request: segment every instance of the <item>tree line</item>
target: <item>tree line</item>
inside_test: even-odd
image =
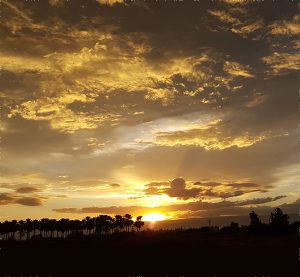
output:
[[[89,236],[96,235],[106,235],[115,232],[120,232],[124,231],[127,232],[135,230],[139,231],[144,226],[144,222],[142,220],[142,216],[138,216],[134,221],[131,214],[125,214],[124,216],[120,215],[116,215],[112,217],[108,215],[100,215],[96,217],[87,217],[82,220],[77,220],[79,219],[72,220],[65,218],[60,219],[60,220],[44,218],[40,220],[33,220],[29,219],[19,221],[15,220],[0,222],[0,239],[3,240],[28,240],[37,236],[45,238],[65,238],[73,234],[80,234]]]
[[[280,208],[276,208],[270,215],[269,224],[263,224],[260,219],[258,215],[253,211],[249,214],[250,222],[250,224],[248,228],[250,232],[257,233],[263,233],[268,232],[280,234],[284,234],[289,232],[290,230],[294,231],[293,228],[295,229],[299,224],[299,222],[295,222],[291,224],[289,222],[289,216],[283,212]]]
[[[276,208],[270,215],[268,224],[262,222],[259,216],[255,211],[251,211],[249,214],[250,225],[246,226],[241,226],[235,222],[231,222],[230,226],[225,226],[220,229],[217,227],[205,227],[201,228],[202,231],[206,231],[210,232],[214,231],[218,231],[222,233],[233,233],[244,232],[250,234],[276,234],[281,235],[279,234],[297,233],[300,229],[300,221],[297,221],[290,224],[289,220],[289,216],[283,212],[280,208]]]
[[[0,222],[0,240],[28,240],[39,237],[44,238],[66,238],[73,235],[98,236],[107,235],[115,233],[125,232],[140,231],[144,224],[142,220],[142,216],[138,216],[134,221],[130,213],[123,216],[119,215],[112,217],[108,215],[100,215],[96,217],[87,217],[82,220],[72,220],[65,218],[59,220],[44,218],[40,220],[34,220],[28,219],[19,221],[15,220]],[[190,229],[190,232],[194,230],[206,233],[213,233],[217,232],[231,234],[241,232],[256,234],[280,234],[297,233],[300,229],[300,221],[289,224],[289,216],[283,212],[280,208],[276,208],[270,215],[269,224],[262,223],[258,215],[253,211],[249,214],[250,224],[247,226],[241,226],[237,223],[233,222],[228,226],[220,228],[216,226],[207,226],[196,229]]]

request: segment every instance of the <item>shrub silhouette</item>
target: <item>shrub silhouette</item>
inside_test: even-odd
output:
[[[230,222],[232,223],[228,226],[224,226],[226,227],[221,228],[221,232],[225,233],[226,234],[233,234],[239,232],[240,230],[239,224],[235,222]]]

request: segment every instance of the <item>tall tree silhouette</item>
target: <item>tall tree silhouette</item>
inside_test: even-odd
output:
[[[128,214],[126,214],[124,215],[125,221],[125,225],[127,233],[128,232],[130,231],[130,227],[133,225],[134,221],[132,219],[132,215]]]
[[[142,216],[138,216],[136,219],[136,221],[134,223],[134,227],[136,227],[139,232],[140,230],[144,225],[144,222],[142,220]]]
[[[258,216],[253,210],[250,214],[249,212],[250,221],[250,225],[252,226],[256,226],[261,224],[261,221]]]
[[[289,217],[288,215],[283,213],[283,211],[279,208],[277,208],[273,211],[275,212],[271,212],[270,219],[270,227],[272,232],[277,233],[285,233],[288,231],[289,227]]]
[[[120,215],[116,215],[115,218],[115,223],[114,223],[117,230],[120,231],[125,228],[125,219]]]
[[[96,218],[96,231],[99,236],[100,233],[100,235],[104,232],[106,235],[109,230],[110,230],[113,223],[113,218],[107,215],[101,215]]]
[[[69,219],[62,218],[62,220],[61,218],[58,222],[58,230],[60,231],[62,238],[65,238],[65,236],[69,229]]]
[[[17,220],[13,220],[10,222],[10,226],[9,228],[12,233],[12,238],[15,239],[15,235],[18,230],[18,224]]]
[[[248,230],[251,232],[255,233],[259,233],[261,232],[263,228],[262,228],[263,226],[260,219],[259,218],[259,217],[253,210],[250,214],[249,212],[250,224],[248,227]]]
[[[87,231],[88,235],[91,235],[91,233],[94,228],[95,223],[95,219],[90,217],[86,217],[84,223],[84,225]]]
[[[21,240],[23,236],[25,226],[25,222],[22,220],[21,219],[18,223],[19,238],[19,240]]]
[[[31,219],[27,218],[24,224],[24,228],[26,232],[26,238],[27,240],[30,239],[31,235],[31,231],[33,230],[33,226],[32,221]]]
[[[40,225],[39,221],[35,219],[35,220],[32,221],[33,232],[33,236],[36,236],[36,231],[39,230],[40,226]]]

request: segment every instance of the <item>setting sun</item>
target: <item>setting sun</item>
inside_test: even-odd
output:
[[[151,214],[147,214],[143,216],[143,220],[146,221],[154,222],[159,221],[166,220],[168,217],[163,214],[159,213],[149,213]]]

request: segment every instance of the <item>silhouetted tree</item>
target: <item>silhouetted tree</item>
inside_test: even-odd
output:
[[[125,224],[126,230],[127,231],[129,232],[130,228],[134,223],[134,221],[132,219],[132,215],[128,214],[125,214],[124,216],[125,220]]]
[[[48,236],[50,229],[50,223],[48,218],[43,218],[42,220],[41,218],[40,225],[40,230],[43,237],[48,237]]]
[[[125,218],[124,218],[120,215],[116,215],[115,218],[114,224],[116,229],[119,231],[125,228]]]
[[[248,227],[248,230],[253,233],[258,233],[262,232],[263,228],[263,224],[261,222],[261,220],[260,220],[258,215],[253,211],[250,213],[249,212],[250,224]]]
[[[19,238],[19,240],[21,240],[23,236],[25,224],[26,223],[22,220],[21,219],[18,223]]]
[[[57,224],[58,225],[58,229],[60,232],[62,237],[65,238],[65,234],[68,232],[69,228],[69,219],[67,219],[63,218],[59,220]]]
[[[239,224],[235,222],[231,222],[230,227],[232,231],[236,231],[239,230]]]
[[[11,239],[15,239],[15,234],[18,230],[18,224],[16,220],[11,220],[13,221],[6,221],[1,224],[1,235],[4,239],[5,240]]]
[[[283,212],[280,208],[276,208],[273,213],[272,211],[270,217],[270,226],[271,232],[279,234],[287,233],[289,229],[289,217],[288,215],[283,213]]]
[[[144,226],[144,222],[142,220],[142,216],[139,216],[135,219],[137,220],[134,222],[134,227],[138,228],[137,229],[137,231],[141,231],[139,230]]]
[[[33,232],[33,236],[37,235],[36,234],[36,230],[39,230],[39,227],[40,225],[38,220],[33,220],[32,223]]]
[[[28,220],[27,218],[24,224],[24,228],[26,232],[26,239],[29,240],[31,236],[31,232],[33,229],[33,225],[31,219],[28,218]]]
[[[3,224],[4,223],[0,222],[0,240],[3,240],[3,236],[4,232],[3,231]]]
[[[258,216],[253,210],[250,214],[249,212],[250,221],[250,225],[252,226],[256,226],[261,224],[261,221]]]
[[[53,235],[55,231],[57,228],[57,223],[56,219],[50,219],[48,222],[48,228],[50,233],[50,237],[53,238]]]
[[[4,239],[7,240],[8,240],[9,236],[9,231],[10,233],[11,226],[9,221],[5,221],[2,225],[2,232],[4,235]]]
[[[135,221],[132,220],[132,216],[128,213],[123,216],[116,214],[114,218],[108,215],[100,215],[94,218],[88,217],[82,220],[70,220],[66,218],[63,218],[59,220],[44,218],[40,220],[33,220],[29,219],[17,221],[16,220],[0,222],[0,238],[3,240],[15,239],[16,235],[19,235],[19,240],[22,240],[24,232],[26,232],[25,239],[29,240],[32,236],[35,237],[37,230],[41,237],[48,238],[58,237],[66,238],[72,235],[91,235],[92,233],[100,235],[104,234],[106,235],[116,230],[120,231],[124,230],[128,232],[134,228],[139,232],[144,225],[142,220],[142,216],[138,216]],[[271,232],[279,234],[290,232],[294,233],[299,230],[299,221],[289,225],[289,216],[283,213],[280,208],[277,208],[271,213],[269,225],[262,223],[257,214],[253,211],[249,213],[250,225],[240,227],[238,223],[232,222],[231,224],[220,229],[217,227],[203,227],[197,230],[203,232],[221,232],[230,234],[247,231],[262,232],[270,230]]]
[[[103,231],[106,235],[109,230],[110,230],[112,226],[114,221],[113,218],[107,215],[101,215],[97,217],[95,222],[96,228],[96,232],[101,235]]]
[[[86,217],[84,223],[84,225],[87,231],[88,235],[91,235],[91,232],[94,228],[95,223],[95,219],[94,218]]]
[[[240,229],[239,224],[235,222],[230,222],[232,223],[228,226],[225,226],[221,228],[221,232],[230,234],[233,233],[237,233]]]
[[[18,230],[18,224],[17,220],[13,220],[8,224],[10,225],[9,228],[12,233],[12,238],[15,239],[15,235]]]

